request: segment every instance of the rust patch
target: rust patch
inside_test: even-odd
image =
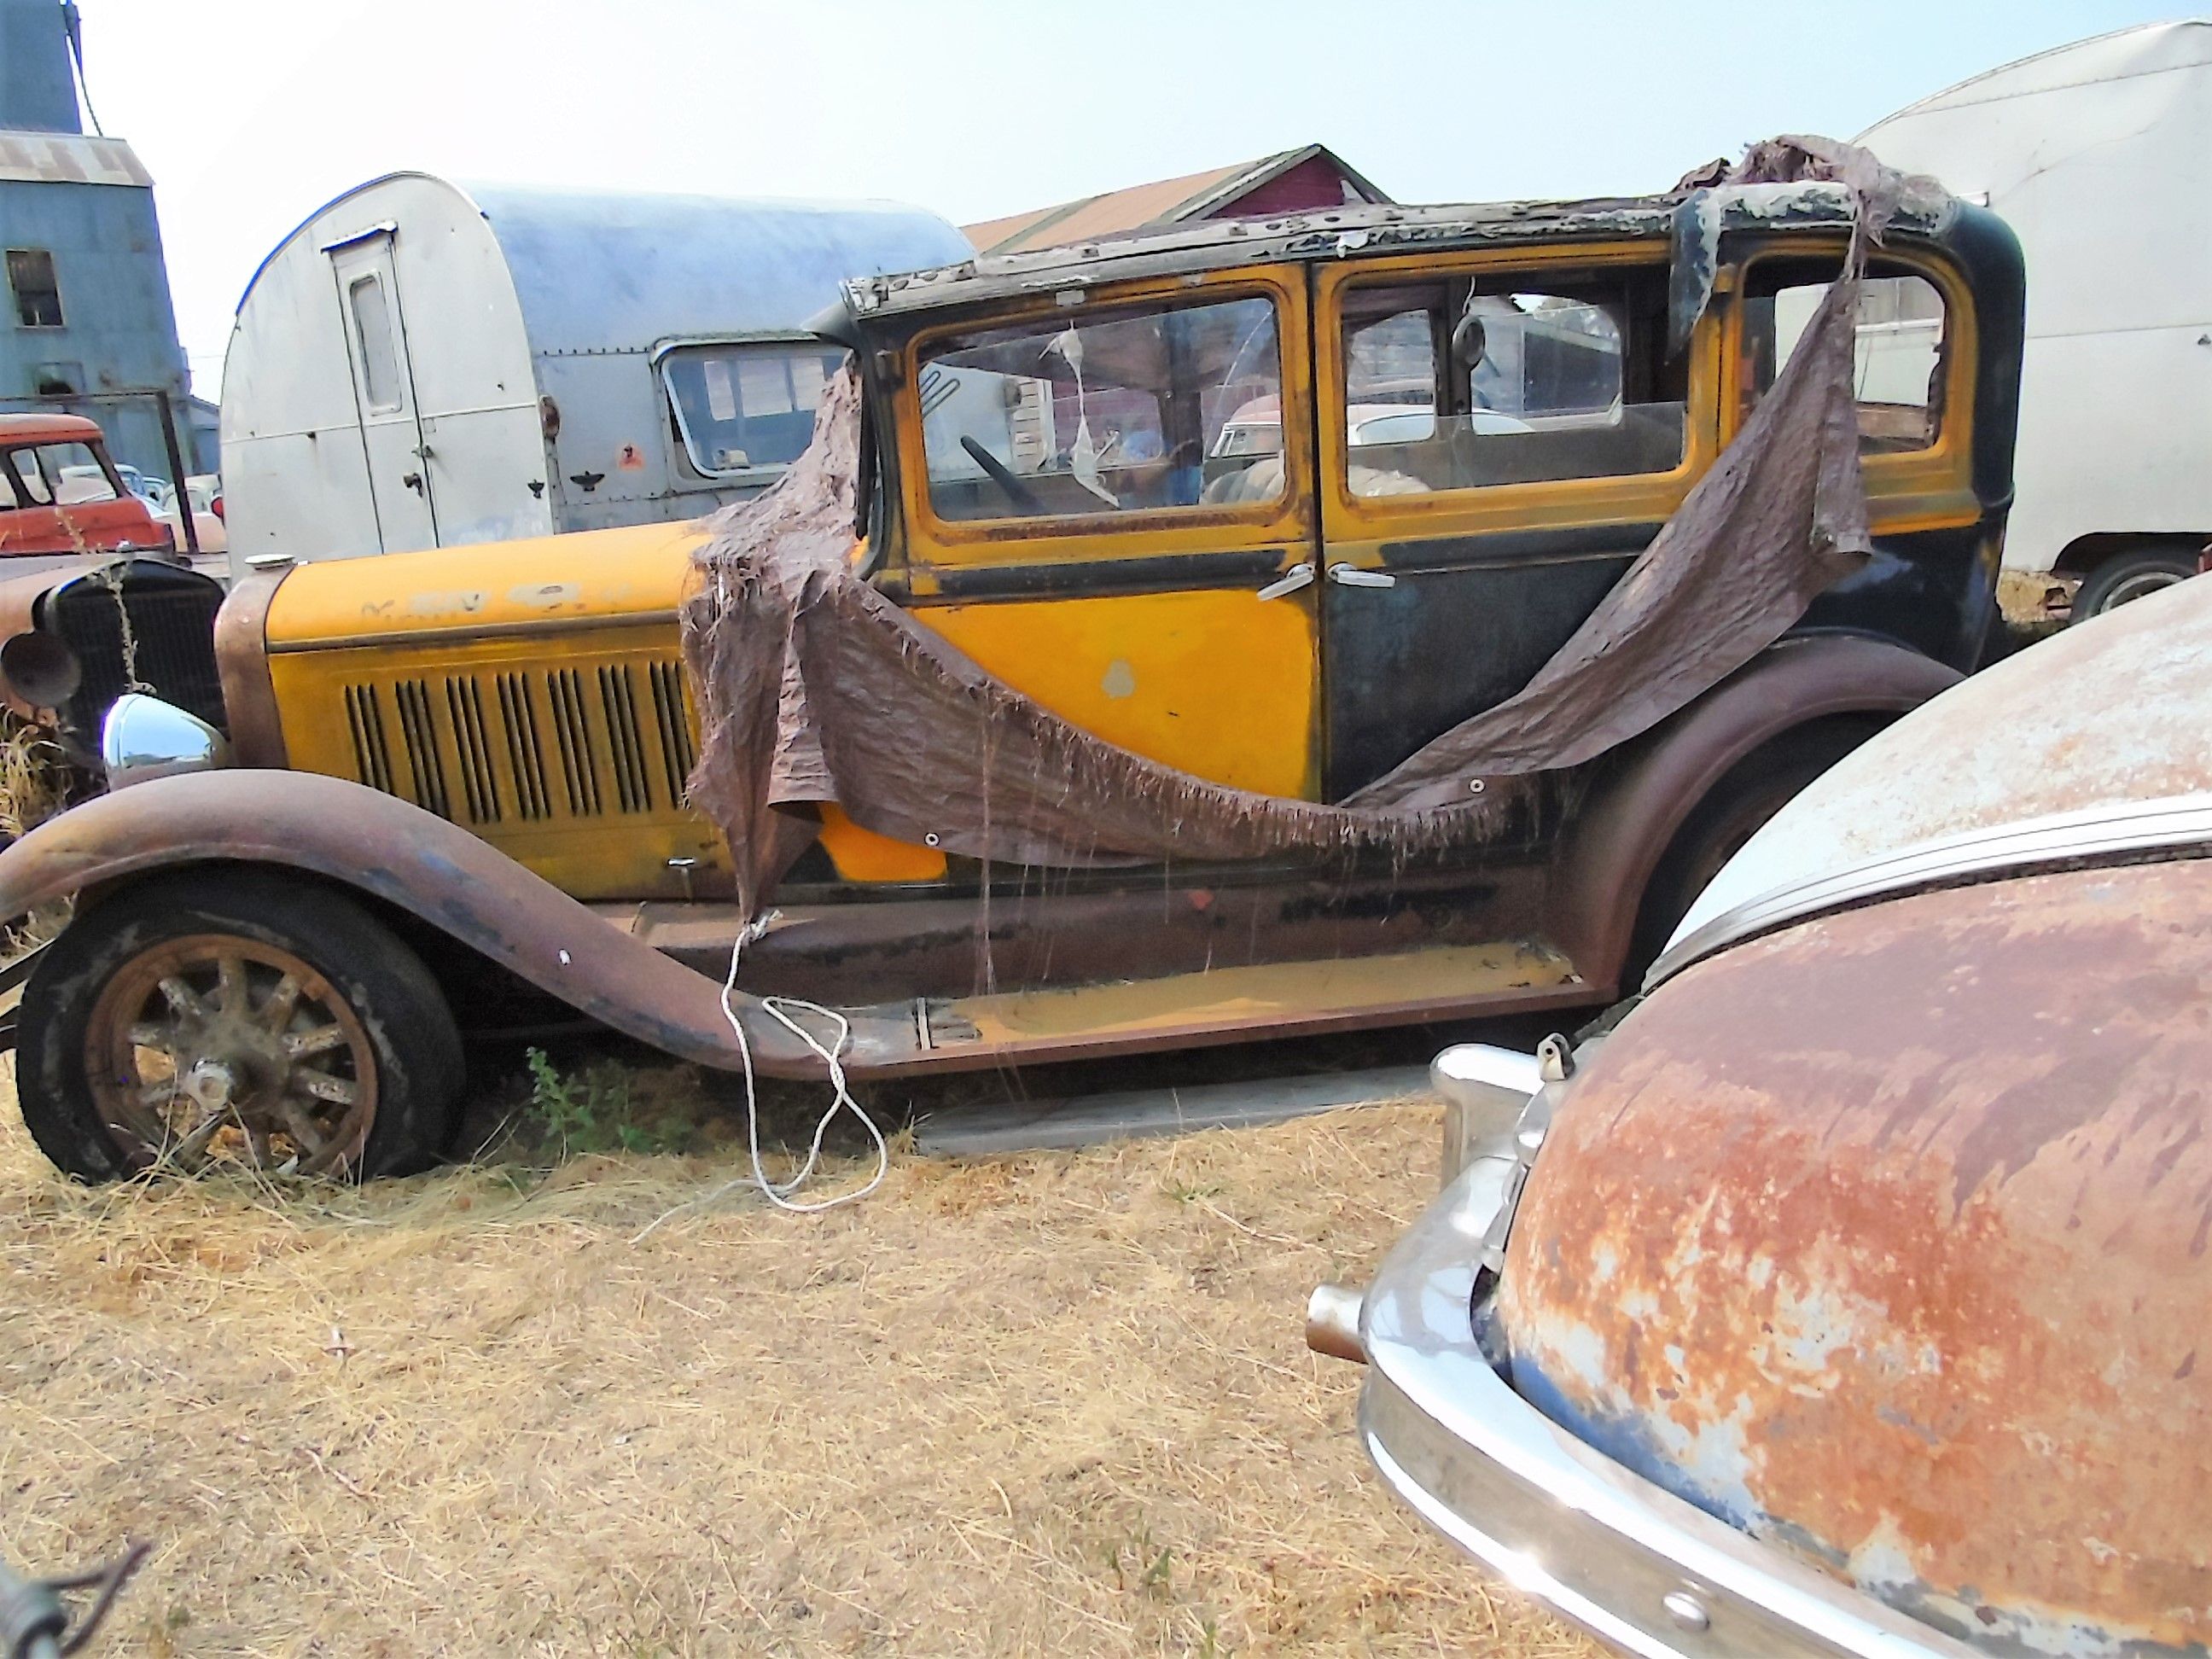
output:
[[[1817,921],[1721,955],[1668,983],[1627,1018],[1577,1079],[1530,1182],[1508,1260],[1500,1310],[1525,1388],[1616,1455],[1881,1594],[2061,1653],[2107,1639],[2203,1644],[2212,1639],[2212,1388],[2196,1378],[2195,1351],[2212,1297],[2212,1146],[2202,1132],[2212,1097],[2212,878],[2192,862],[2061,874],[1913,897]]]

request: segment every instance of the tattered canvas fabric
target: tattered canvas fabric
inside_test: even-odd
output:
[[[1384,851],[1401,860],[1481,842],[1504,819],[1519,781],[1579,766],[1679,711],[1782,636],[1820,592],[1863,567],[1869,554],[1852,380],[1859,270],[1867,233],[1887,218],[1896,185],[1826,141],[1788,139],[1758,147],[1718,187],[1812,178],[1852,182],[1862,198],[1852,254],[1755,413],[1654,540],[1583,623],[1516,695],[1437,737],[1383,777],[1337,804],[1312,804],[1224,787],[1104,742],[991,675],[854,572],[860,390],[849,368],[824,394],[811,447],[770,492],[720,517],[683,616],[684,651],[701,705],[704,740],[692,795],[729,838],[745,912],[757,915],[832,803],[867,830],[983,860],[1048,866]]]

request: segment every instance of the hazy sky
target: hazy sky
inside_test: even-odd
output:
[[[402,167],[478,180],[730,194],[902,198],[963,222],[1320,141],[1404,202],[1604,193],[1662,187],[1695,163],[1779,131],[1853,135],[1893,109],[1982,70],[2070,40],[2184,12],[2140,0],[1860,0],[1820,7],[1726,0],[1564,0],[1509,5],[1482,0],[1187,0],[1173,4],[1048,0],[82,0],[90,94],[106,131],[130,139],[153,174],[180,328],[201,392],[214,396],[237,297],[260,258],[317,205],[355,183]]]

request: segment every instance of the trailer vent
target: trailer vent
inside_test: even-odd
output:
[[[343,703],[355,777],[373,788],[408,797],[443,817],[460,816],[473,825],[683,811],[698,748],[680,665],[672,659],[562,669],[359,683],[343,688]]]

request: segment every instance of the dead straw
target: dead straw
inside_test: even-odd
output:
[[[359,1191],[220,1178],[82,1189],[51,1174],[8,1106],[0,1117],[0,1550],[23,1565],[91,1559],[133,1535],[157,1547],[116,1615],[116,1650],[176,1655],[1470,1652],[1535,1657],[1593,1651],[1479,1576],[1378,1490],[1353,1436],[1357,1370],[1304,1352],[1299,1310],[1316,1279],[1364,1274],[1431,1184],[1434,1108],[1382,1107],[1274,1128],[953,1164],[902,1155],[869,1203],[814,1218],[780,1214],[740,1193],[632,1248],[642,1222],[725,1180],[729,1159],[588,1157],[538,1172],[477,1166]]]

